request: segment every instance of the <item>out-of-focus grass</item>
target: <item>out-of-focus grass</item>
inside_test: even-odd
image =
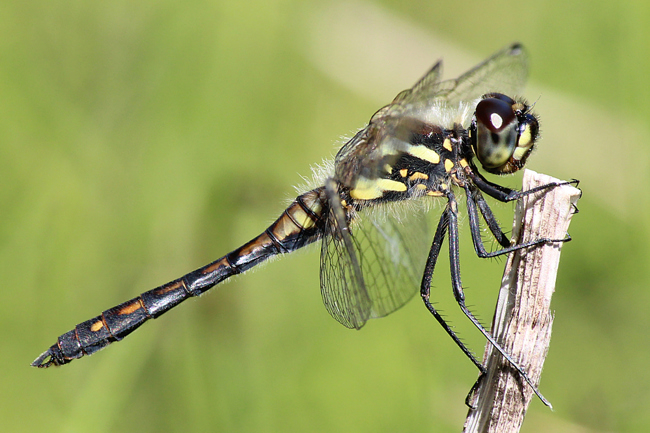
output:
[[[553,413],[534,401],[525,427],[527,431],[647,431],[650,426],[647,362],[650,300],[648,263],[648,78],[649,40],[646,3],[568,2],[425,2],[327,3],[265,0],[257,2],[11,2],[0,5],[0,268],[4,287],[0,313],[2,350],[0,423],[6,431],[405,431],[459,431],[464,415],[463,399],[477,374],[416,300],[387,318],[371,322],[360,333],[344,329],[327,315],[318,294],[318,248],[295,254],[237,278],[197,301],[191,301],[98,355],[59,369],[36,371],[27,364],[66,330],[107,308],[213,260],[256,235],[280,213],[311,165],[331,156],[340,137],[352,135],[376,109],[413,83],[437,58],[446,58],[446,71],[460,72],[515,39],[527,44],[531,55],[532,85],[527,93],[541,116],[544,138],[529,167],[562,178],[580,178],[584,194],[570,232],[575,241],[565,247],[557,286],[555,332],[541,388],[557,409]],[[488,323],[497,293],[502,265],[497,261],[479,261],[464,243],[463,276],[470,302]],[[475,351],[482,352],[482,340],[456,316],[444,260],[435,276],[436,295]],[[513,207],[498,205],[498,212],[507,227]],[[502,180],[516,187],[519,177]]]

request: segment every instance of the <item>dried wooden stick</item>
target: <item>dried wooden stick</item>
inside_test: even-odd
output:
[[[555,242],[510,253],[505,270],[491,330],[495,338],[517,363],[525,369],[534,383],[538,384],[550,341],[553,314],[550,309],[551,298],[554,290],[561,249],[564,243]],[[470,409],[463,430],[468,433],[484,432],[519,432],[534,391],[506,361],[488,343],[483,360],[488,370],[475,397],[476,409]],[[517,205],[513,230],[513,238],[517,244],[540,238],[561,239],[566,238],[568,227],[581,191],[569,184],[526,196]],[[537,186],[560,181],[526,169],[523,180],[524,191]]]

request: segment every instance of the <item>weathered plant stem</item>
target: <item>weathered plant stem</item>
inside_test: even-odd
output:
[[[508,258],[491,330],[495,338],[517,363],[525,369],[534,383],[539,384],[542,368],[550,343],[553,314],[550,309],[551,298],[554,292],[562,242],[555,242],[512,252]],[[534,394],[532,389],[508,363],[488,343],[484,358],[488,372],[475,396],[476,409],[470,409],[463,431],[469,433],[482,432],[519,432],[529,403]],[[541,238],[564,239],[572,216],[575,212],[575,205],[581,192],[570,184],[526,196],[517,205],[513,230],[513,240],[518,244]],[[559,181],[551,177],[526,170],[524,174],[523,189],[528,190],[540,185]]]

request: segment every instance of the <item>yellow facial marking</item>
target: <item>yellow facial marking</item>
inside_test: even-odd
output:
[[[414,181],[420,179],[424,180],[428,180],[429,178],[429,176],[423,173],[419,172],[414,172],[409,178],[410,181]]]
[[[406,177],[408,173],[408,171],[405,167],[405,169],[401,169],[399,172],[402,177]]]
[[[527,127],[520,136],[519,139],[518,143],[518,147],[528,147],[530,144],[532,138],[531,136],[531,132],[529,127]]]
[[[468,167],[468,163],[465,158],[462,158],[459,162],[461,167],[464,168]]]
[[[351,198],[362,200],[369,200],[381,197],[384,191],[395,191],[399,192],[406,191],[407,187],[404,183],[387,179],[378,179],[372,180],[362,177],[360,177],[357,181],[355,188],[350,191]]]
[[[443,145],[444,148],[451,152],[452,151],[452,147],[450,139],[448,139],[448,138],[444,140]]]
[[[100,320],[91,325],[90,329],[92,332],[96,332],[102,329],[104,326],[103,322]]]
[[[434,151],[430,149],[423,145],[419,145],[417,146],[412,146],[406,151],[411,155],[434,164],[438,164],[440,161],[440,156]]]
[[[444,163],[445,169],[449,173],[454,166],[454,163],[449,159],[446,159]]]
[[[385,164],[384,166],[384,170],[389,174],[391,174],[393,169],[389,164]]]
[[[530,151],[529,150],[529,147],[524,147],[526,148],[521,147],[517,147],[514,152],[512,156],[513,159],[519,161],[525,156],[526,152]]]

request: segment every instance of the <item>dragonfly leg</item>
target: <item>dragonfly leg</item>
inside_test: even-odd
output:
[[[451,328],[440,314],[430,302],[430,296],[431,280],[446,232],[449,222],[450,214],[454,214],[449,207],[457,205],[455,201],[450,200],[439,221],[425,267],[420,294],[426,307],[456,344],[483,374],[486,372],[485,367],[465,345]]]
[[[507,254],[513,251],[527,248],[538,245],[550,243],[568,242],[572,238],[567,234],[566,238],[560,239],[540,238],[524,243],[513,245],[502,230],[499,224],[484,198],[478,191],[473,191],[466,184],[465,188],[467,199],[467,206],[471,236],[476,254],[482,258],[489,258]],[[485,247],[481,236],[478,212],[479,210],[491,233],[503,248],[495,251],[488,252]]]
[[[553,182],[524,191],[514,190],[491,182],[486,179],[476,170],[467,169],[465,173],[480,190],[486,193],[490,196],[502,202],[507,202],[514,201],[531,194],[565,185],[572,185],[577,187],[579,183],[578,179],[574,179],[569,181]]]
[[[447,195],[449,203],[445,212],[447,216],[447,225],[449,232],[448,238],[449,242],[449,250],[452,284],[454,296],[459,306],[465,315],[484,336],[489,342],[506,360],[511,365],[518,371],[521,376],[531,387],[535,393],[545,405],[550,406],[550,402],[542,395],[523,368],[508,354],[468,309],[465,302],[465,297],[462,285],[460,273],[459,243],[457,212],[457,206],[454,195],[449,191]],[[530,246],[530,245],[510,247],[516,249]]]

